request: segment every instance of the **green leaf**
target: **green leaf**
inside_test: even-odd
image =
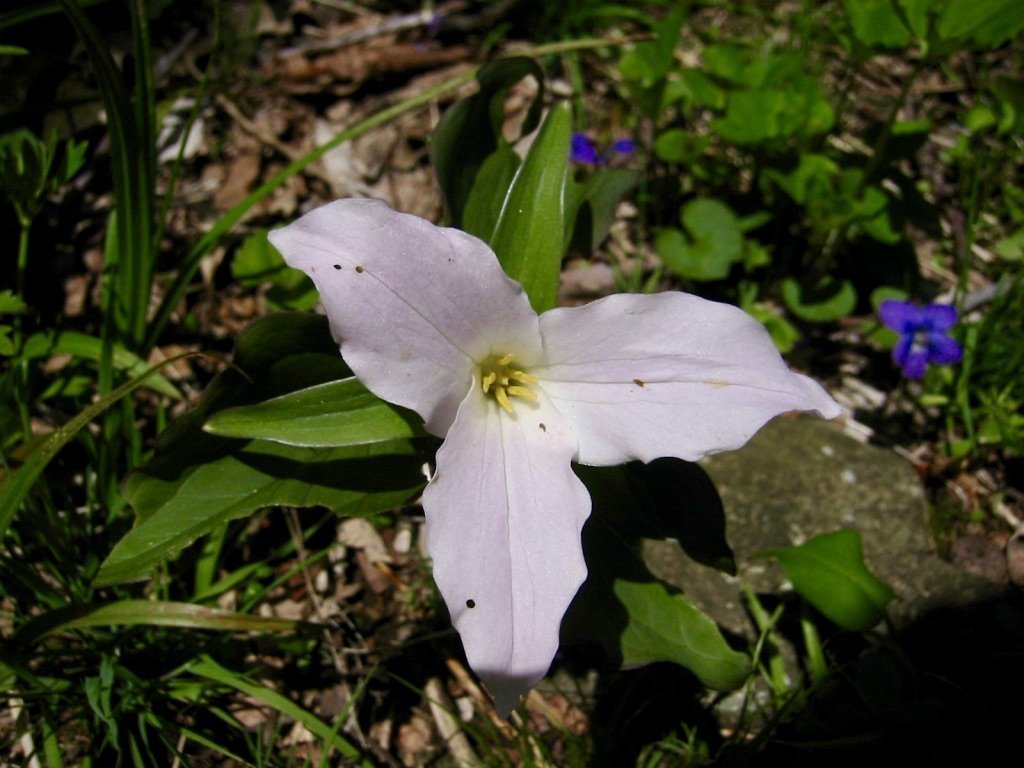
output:
[[[102,605],[71,606],[54,610],[34,618],[22,626],[11,639],[12,648],[26,648],[31,644],[53,633],[98,627],[147,625],[152,626],[165,626],[222,631],[242,631],[269,632],[294,631],[299,623],[292,620],[257,616],[182,602],[129,599]]]
[[[1002,258],[1008,261],[1019,261],[1024,260],[1024,228],[1018,230],[1014,233],[999,240],[994,247],[994,251]]]
[[[697,135],[682,129],[674,128],[659,134],[654,144],[654,152],[664,162],[693,164],[698,160],[710,144],[710,137]]]
[[[681,592],[662,583],[650,574],[638,553],[640,538],[676,536],[692,558],[732,572],[734,566],[731,552],[724,540],[724,512],[712,482],[697,465],[663,458],[647,466],[637,463],[611,468],[576,467],[577,474],[585,481],[594,501],[594,511],[582,534],[589,575],[562,624],[563,642],[598,645],[614,665],[632,665],[669,660],[691,669],[706,686],[724,690],[740,686],[751,671],[748,655],[731,649],[715,623],[691,604]]]
[[[843,5],[855,37],[859,43],[868,48],[903,48],[910,42],[910,33],[894,7],[892,0],[844,0]]]
[[[603,242],[614,220],[615,211],[622,198],[640,182],[641,172],[631,169],[612,169],[594,172],[581,184],[569,178],[566,188],[566,218],[567,232],[572,248],[586,255],[592,254]]]
[[[871,628],[885,617],[887,606],[894,596],[892,589],[870,572],[864,564],[859,533],[851,530],[841,530],[818,536],[797,547],[768,550],[757,554],[763,557],[775,557],[781,564],[797,592],[828,618],[841,627],[853,631],[863,631]]]
[[[314,447],[339,447],[386,442],[397,439],[424,435],[420,419],[416,414],[380,400],[353,377],[318,385],[252,405],[228,408],[213,415],[203,427],[206,432],[224,437],[257,438],[295,446]]]
[[[906,24],[918,40],[926,44],[929,39],[929,19],[936,4],[933,0],[895,0],[902,12]]]
[[[791,277],[784,280],[782,284],[782,297],[787,307],[799,318],[811,322],[829,322],[852,314],[856,306],[857,296],[855,289],[850,281],[828,277],[812,288],[806,286],[797,279]]]
[[[652,88],[665,78],[674,61],[674,53],[680,37],[681,28],[686,12],[686,3],[678,3],[664,19],[654,25],[652,30],[656,36],[655,40],[640,42],[623,54],[620,63],[620,73],[627,79],[636,81],[644,88]]]
[[[254,287],[269,282],[272,286],[267,295],[268,302],[276,309],[283,310],[305,311],[314,307],[319,299],[319,295],[311,280],[301,271],[287,266],[279,252],[270,244],[265,230],[248,237],[239,248],[231,264],[232,275],[243,285]]]
[[[994,80],[990,87],[992,93],[998,100],[1000,109],[999,130],[1003,132],[1011,132],[1024,133],[1024,80],[1015,78],[999,77]]]
[[[661,230],[656,239],[655,248],[667,267],[683,277],[703,281],[720,280],[728,276],[733,264],[742,260],[744,249],[744,239],[738,218],[727,205],[716,199],[697,199],[686,204],[681,210],[681,219],[689,237],[674,229]]]
[[[58,452],[83,428],[122,398],[141,386],[169,360],[144,372],[88,406],[65,424],[49,435],[34,448],[18,469],[0,471],[0,540],[4,536],[14,516],[41,473]]]
[[[10,290],[4,290],[0,292],[0,315],[23,314],[28,307],[21,297],[15,294]]]
[[[968,44],[984,49],[993,49],[1008,41],[1024,29],[1024,4],[1017,0],[946,0],[937,19],[936,32],[939,39],[960,46]]]
[[[461,228],[487,242],[492,240],[510,186],[522,162],[511,146],[503,142],[482,164],[475,178],[463,211]]]
[[[764,89],[735,91],[729,94],[725,116],[711,121],[710,128],[722,138],[733,143],[743,145],[755,144],[798,136],[814,136],[828,131],[834,123],[834,113],[829,103],[820,92],[819,87],[806,83],[800,83],[800,89]]]
[[[0,135],[0,189],[15,208],[23,224],[33,219],[42,203],[46,183],[53,160],[53,142],[44,142],[25,127]]]
[[[449,108],[435,131],[430,146],[430,157],[443,194],[451,226],[464,228],[464,209],[481,189],[477,184],[477,178],[486,160],[506,142],[502,136],[505,99],[512,86],[531,75],[539,85],[538,92],[530,106],[522,131],[525,135],[536,127],[543,102],[544,79],[542,70],[534,60],[523,57],[513,57],[495,60],[482,67],[476,75],[480,91]]]
[[[751,672],[749,656],[729,647],[716,624],[679,593],[670,591],[665,585],[657,582],[639,583],[621,580],[614,583],[614,594],[629,610],[629,622],[620,639],[623,665],[631,665],[662,661],[672,661],[690,669],[704,685],[717,690],[731,690],[740,687]]]
[[[774,181],[794,202],[804,205],[810,200],[824,196],[832,196],[833,180],[840,171],[838,164],[825,155],[807,153],[801,154],[797,168],[786,174],[773,169],[766,171],[766,176]]]
[[[337,732],[337,726],[331,727],[295,703],[287,697],[265,686],[250,680],[218,664],[209,657],[203,657],[196,661],[190,662],[187,666],[188,671],[202,678],[233,688],[247,697],[279,712],[289,719],[302,724],[307,730],[330,747],[337,750],[344,758],[344,765],[356,765],[362,768],[372,768],[372,763],[361,756],[358,749]]]
[[[628,666],[660,662],[673,662],[691,670],[705,685],[723,690],[739,687],[751,672],[750,657],[730,647],[715,623],[691,604],[682,593],[655,580],[638,554],[639,539],[636,531],[637,501],[631,499],[622,468],[577,467],[577,471],[587,483],[594,501],[594,512],[584,528],[583,541],[589,572],[587,581],[573,601],[562,623],[562,642],[600,646],[613,666]],[[656,516],[639,524],[646,528],[657,523]],[[685,515],[689,511],[676,509],[675,515]],[[638,513],[645,516],[649,509],[644,506]]]
[[[113,549],[96,580],[104,584],[143,578],[153,567],[223,523],[273,505],[307,506],[324,505],[344,514],[363,515],[401,505],[424,484],[421,468],[424,458],[407,439],[329,449],[297,447],[258,439],[231,439],[205,433],[201,425],[226,408],[252,404],[351,376],[329,331],[327,319],[319,315],[279,313],[253,323],[237,340],[234,365],[212,380],[196,408],[161,433],[153,460],[127,477],[122,492],[137,513],[137,524]]]
[[[75,331],[58,331],[48,330],[34,334],[25,341],[22,354],[25,359],[33,359],[55,355],[65,354],[96,362],[101,361],[103,354],[103,341],[99,338]],[[130,376],[140,376],[149,369],[147,362],[120,344],[113,344],[112,362],[115,368]],[[153,391],[180,400],[181,395],[177,388],[163,376],[156,373],[146,380],[145,386]]]
[[[415,494],[425,482],[421,469],[424,458],[406,441],[332,449],[299,448],[266,441],[219,441],[220,457],[191,463],[180,451],[174,463],[164,460],[159,467],[134,471],[125,481],[123,495],[139,515],[137,525],[119,541],[101,567],[95,583],[102,585],[142,579],[155,567],[189,544],[227,522],[270,506],[283,505],[298,507],[325,506],[342,515],[365,515],[400,506]]]
[[[564,252],[565,192],[570,144],[571,113],[567,104],[560,104],[551,109],[531,147],[529,153],[513,179],[490,243],[506,273],[521,284],[529,297],[534,310],[540,313],[555,306],[561,265]]]

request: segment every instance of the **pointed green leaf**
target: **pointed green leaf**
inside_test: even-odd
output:
[[[766,550],[757,555],[775,557],[781,564],[796,590],[822,613],[839,626],[852,631],[864,631],[874,626],[885,617],[887,606],[894,596],[892,589],[868,570],[864,562],[859,534],[851,530],[842,530],[820,535],[799,546],[783,549]]]
[[[475,178],[463,211],[461,228],[487,242],[491,240],[510,186],[521,163],[519,157],[509,144],[502,142],[482,164]]]
[[[337,750],[345,759],[343,764],[359,766],[361,768],[372,768],[372,763],[361,756],[358,749],[337,732],[337,726],[331,727],[287,697],[263,685],[248,679],[218,664],[209,657],[205,656],[188,664],[187,669],[192,673],[200,677],[237,690],[249,698],[273,709],[304,726],[306,730],[328,746]]]
[[[269,506],[282,505],[298,507],[324,506],[344,515],[363,515],[397,507],[409,500],[425,482],[421,469],[424,458],[405,441],[332,449],[298,448],[265,441],[221,441],[221,457],[183,468],[180,474],[162,476],[142,470],[132,473],[124,484],[123,494],[140,516],[136,526],[120,540],[102,566],[95,582],[109,584],[144,578],[152,568],[176,554],[182,548],[225,523]]]
[[[75,331],[44,331],[32,335],[26,341],[21,355],[27,359],[32,359],[54,355],[66,354],[97,362],[101,360],[103,353],[103,342],[99,338]],[[112,359],[113,366],[131,376],[138,376],[150,368],[145,361],[120,344],[114,344]],[[144,386],[166,396],[181,399],[181,394],[174,385],[159,373],[155,373],[148,378]]]
[[[71,606],[54,610],[32,619],[20,628],[11,640],[12,647],[22,648],[53,633],[97,627],[149,625],[228,631],[294,631],[299,623],[292,620],[256,616],[210,607],[180,602],[130,599],[101,605]]]
[[[135,527],[117,544],[100,571],[97,582],[105,584],[138,579],[196,539],[228,521],[277,504],[302,507],[324,505],[342,514],[360,515],[400,506],[424,484],[421,468],[424,458],[407,439],[329,449],[298,447],[257,439],[231,439],[203,432],[202,424],[226,408],[248,405],[352,376],[339,354],[324,316],[280,313],[255,322],[237,340],[234,365],[213,379],[196,408],[161,433],[153,460],[127,477],[122,491],[138,517]]]
[[[571,113],[567,104],[560,104],[550,111],[509,189],[493,236],[490,243],[507,274],[522,284],[535,310],[539,313],[555,306],[564,245],[565,191],[570,144]]]
[[[526,77],[532,76],[541,87],[531,104],[523,132],[531,132],[536,126],[543,100],[543,73],[536,61],[523,57],[513,57],[493,61],[482,67],[476,75],[480,91],[449,108],[434,133],[430,147],[430,158],[444,196],[450,225],[465,229],[485,239],[490,234],[467,229],[463,211],[483,189],[478,183],[478,177],[485,162],[501,147],[508,146],[502,135],[504,120],[504,103],[510,89]],[[499,191],[503,194],[506,188],[502,186]]]
[[[395,439],[425,435],[420,418],[415,414],[381,400],[371,393],[354,376],[346,379],[318,385],[252,405],[225,409],[213,415],[203,427],[206,432],[226,437],[263,439],[295,446],[314,447],[337,447],[386,442]]]

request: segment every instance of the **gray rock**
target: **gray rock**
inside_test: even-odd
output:
[[[809,418],[782,418],[768,425],[741,450],[712,456],[702,464],[717,485],[726,511],[727,537],[735,552],[740,577],[731,577],[690,561],[675,542],[646,541],[643,556],[653,574],[682,590],[699,607],[728,630],[752,638],[754,630],[743,606],[741,579],[758,592],[776,592],[785,586],[785,574],[774,560],[751,557],[760,550],[797,545],[819,534],[847,528],[860,532],[867,566],[894,589],[897,596],[889,611],[897,629],[933,608],[971,602],[995,594],[994,586],[941,560],[935,553],[927,525],[927,505],[921,485],[909,464],[891,451],[859,443],[845,435],[836,425]]]

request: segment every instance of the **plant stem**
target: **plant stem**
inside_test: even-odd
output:
[[[23,441],[31,438],[31,421],[28,403],[29,394],[28,389],[28,362],[21,354],[23,347],[23,317],[19,314],[13,317],[13,338],[15,367],[17,371],[13,395],[16,402],[21,424]],[[19,210],[18,215],[20,227],[17,260],[16,288],[18,296],[24,300],[31,219]]]

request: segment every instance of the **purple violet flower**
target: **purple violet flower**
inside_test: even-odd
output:
[[[610,147],[609,152],[617,154],[632,154],[635,147],[634,141],[628,138],[624,138],[615,141]]]
[[[583,164],[592,165],[602,164],[603,160],[597,150],[595,143],[583,133],[573,133],[571,139],[570,157],[572,161]]]
[[[628,138],[616,140],[603,154],[599,153],[595,142],[583,133],[573,133],[571,138],[570,159],[575,162],[586,165],[600,165],[606,163],[612,154],[631,154],[635,147],[633,140]]]
[[[903,375],[909,379],[922,379],[929,363],[945,365],[961,361],[962,351],[960,345],[946,332],[957,323],[957,310],[950,305],[930,304],[922,307],[908,301],[886,300],[879,307],[879,316],[884,324],[899,334],[900,338],[892,351],[893,360],[901,367]]]

